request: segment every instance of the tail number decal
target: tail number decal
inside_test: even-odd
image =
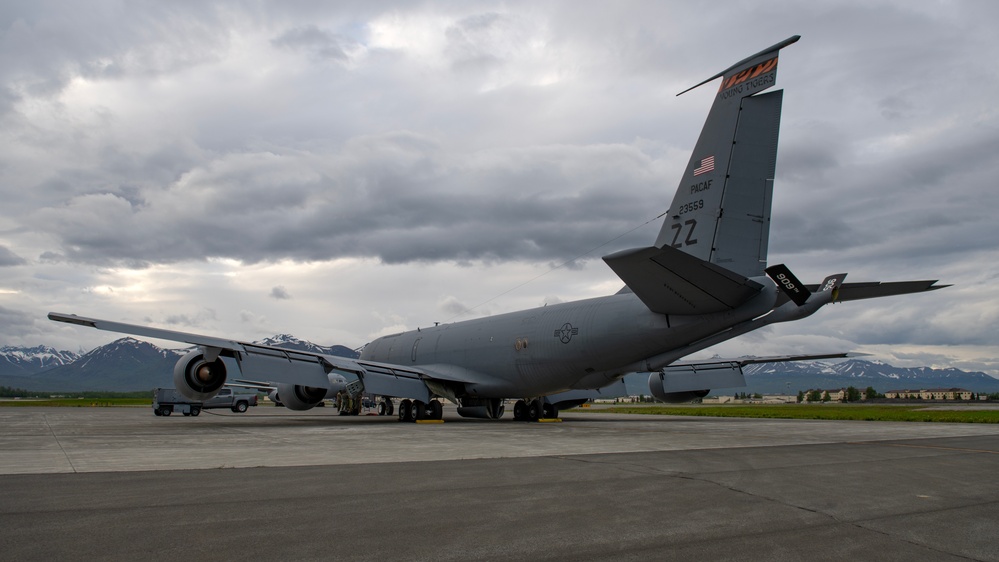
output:
[[[704,208],[704,202],[703,199],[701,199],[684,204],[680,206],[677,214],[680,215],[699,210]]]
[[[675,231],[671,246],[674,248],[680,248],[684,246],[690,246],[697,243],[697,239],[693,239],[693,233],[697,224],[695,219],[690,219],[682,223],[675,223],[670,226]],[[680,242],[680,237],[686,226],[689,226],[686,236],[682,242]]]
[[[789,291],[796,293],[798,292],[797,286],[784,273],[778,273],[776,276],[777,281],[779,282]]]

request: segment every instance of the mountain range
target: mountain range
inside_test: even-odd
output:
[[[33,348],[6,347],[0,348],[0,385],[32,391],[70,392],[75,391],[138,391],[161,387],[173,387],[173,369],[178,359],[191,349],[164,349],[149,343],[126,337],[92,350],[82,355],[41,346]],[[355,358],[359,355],[349,348],[337,345],[325,347],[283,333],[254,343],[282,348]]]
[[[771,393],[784,393],[789,389],[795,393],[799,390],[817,389],[830,390],[852,386],[861,390],[870,386],[882,393],[893,390],[914,390],[936,388],[960,388],[978,393],[988,393],[999,392],[999,379],[982,372],[967,372],[955,368],[937,369],[926,367],[907,368],[893,366],[884,362],[852,359],[836,363],[802,361],[790,363],[766,363],[751,365],[744,368],[748,392]]]
[[[126,337],[82,354],[41,346],[30,348],[8,346],[0,348],[0,385],[34,391],[138,391],[161,387],[173,387],[172,372],[176,361],[189,350],[163,349],[149,343]],[[852,386],[862,390],[870,386],[883,393],[892,390],[914,390],[936,388],[961,388],[980,393],[999,392],[999,379],[981,372],[967,372],[952,368],[944,369],[896,367],[882,362],[853,359],[836,363],[802,361],[783,363],[766,363],[750,365],[743,369],[748,387],[730,390],[736,392],[773,394],[813,389],[836,389]],[[283,333],[257,342],[257,344],[338,356],[357,358],[359,353],[344,346],[321,346]],[[648,396],[647,374],[634,374],[626,377],[626,386],[631,394]],[[723,389],[714,393],[728,393]]]
[[[72,363],[79,358],[80,354],[69,351],[60,351],[47,346],[25,347],[17,347],[5,346],[0,348],[0,376],[7,375],[29,375]]]

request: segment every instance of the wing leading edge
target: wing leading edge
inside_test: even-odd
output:
[[[221,356],[235,358],[240,368],[241,378],[265,381],[270,385],[283,384],[317,387],[329,385],[329,376],[333,371],[358,377],[363,381],[365,391],[371,394],[385,396],[422,397],[429,401],[428,383],[441,390],[451,383],[484,382],[473,373],[466,373],[449,370],[437,370],[432,366],[410,367],[288,349],[202,335],[59,313],[51,312],[47,315],[50,320],[102,330],[183,343],[200,347],[210,362]]]

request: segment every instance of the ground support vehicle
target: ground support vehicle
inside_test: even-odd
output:
[[[181,413],[185,416],[198,416],[203,409],[229,408],[235,413],[245,413],[249,407],[257,405],[257,395],[253,393],[238,394],[230,388],[224,388],[219,391],[218,395],[206,401],[194,401],[185,397],[175,389],[171,388],[154,388],[153,413],[157,416],[168,416],[175,412]]]

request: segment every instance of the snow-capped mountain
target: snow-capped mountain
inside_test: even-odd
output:
[[[280,334],[253,343],[269,346],[314,353],[352,358],[359,358],[359,353],[347,347],[338,345],[328,346],[321,346],[317,344],[297,338],[291,335],[285,334]]]
[[[891,390],[914,390],[934,388],[961,388],[977,392],[999,392],[999,379],[980,372],[966,372],[955,368],[937,369],[926,367],[910,368],[896,367],[880,361],[869,361],[852,359],[837,363],[828,363],[817,361],[755,364],[744,367],[748,391],[766,393],[818,389],[836,389],[851,386],[861,389],[871,386],[882,393]]]
[[[0,375],[14,375],[19,376],[30,375],[70,363],[78,358],[79,354],[69,351],[59,350],[46,346],[24,347],[0,346]]]
[[[68,352],[52,352],[53,359],[47,359],[48,368],[30,371],[12,372],[0,372],[0,385],[35,391],[134,391],[173,386],[173,368],[180,357],[187,353],[188,349],[164,349],[149,343],[126,337],[79,355]],[[355,351],[343,346],[321,346],[283,333],[254,343],[315,353],[355,358],[359,356]],[[30,357],[22,348],[6,348],[2,350],[13,349],[9,354],[11,358]],[[64,360],[56,362],[57,353]],[[45,352],[38,352],[39,357],[45,357]],[[31,349],[43,350],[51,348],[40,347]]]
[[[30,390],[73,391],[134,391],[151,389],[155,387],[172,386],[172,368],[184,351],[163,349],[152,344],[127,337],[94,349],[78,357],[74,361],[29,376],[15,377],[2,377],[3,385]]]

